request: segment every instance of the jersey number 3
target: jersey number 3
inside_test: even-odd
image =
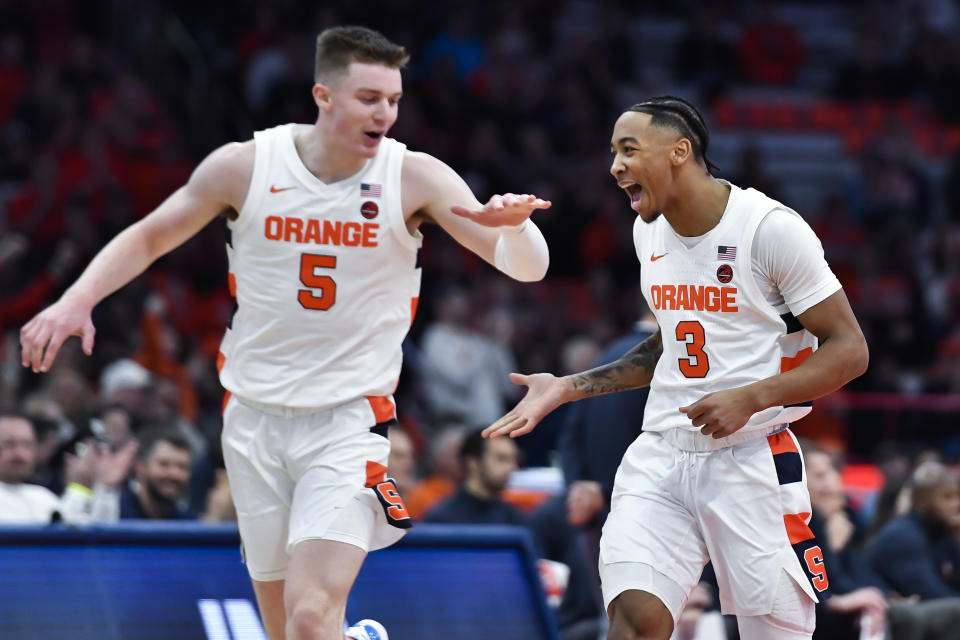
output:
[[[699,321],[680,321],[676,328],[676,340],[686,344],[688,358],[678,358],[679,367],[684,376],[688,378],[702,378],[706,376],[710,369],[708,356],[703,349],[705,344],[705,331]]]
[[[301,255],[300,272],[300,280],[308,289],[299,289],[298,294],[298,301],[304,308],[314,310],[328,310],[336,303],[336,282],[329,276],[316,274],[316,269],[321,268],[335,269],[337,260],[335,256],[304,253]]]

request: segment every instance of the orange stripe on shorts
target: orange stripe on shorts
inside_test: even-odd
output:
[[[793,453],[799,453],[795,443],[787,430],[783,430],[767,437],[767,439],[773,455],[790,452]]]
[[[411,297],[411,306],[410,323],[412,326],[417,311],[418,305],[418,301],[419,301],[418,297]]]
[[[390,421],[395,419],[396,415],[395,410],[395,406],[390,398],[379,396],[368,396],[367,398],[375,417],[376,424]]]
[[[807,524],[810,517],[810,513],[799,513],[797,514],[784,514],[784,521],[788,536],[791,545],[807,540],[813,539],[815,537]]]
[[[387,468],[386,466],[377,462],[368,460],[366,463],[366,482],[365,487],[370,488],[375,486],[385,480]]]
[[[225,413],[226,408],[229,401],[232,395],[230,391],[225,391],[223,398],[222,407],[222,414]]]

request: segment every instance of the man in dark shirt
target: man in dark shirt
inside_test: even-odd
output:
[[[600,531],[609,507],[616,472],[625,451],[641,432],[644,410],[649,389],[644,388],[588,398],[570,407],[559,444],[564,477],[567,488],[563,514],[572,525],[584,527],[592,566],[597,566]],[[657,331],[656,320],[644,307],[643,319],[637,322],[630,333],[610,344],[595,361],[593,367],[612,362]],[[556,509],[562,507],[555,504],[550,506]]]
[[[187,494],[191,471],[191,453],[189,444],[184,437],[175,432],[164,431],[148,434],[144,437],[134,469],[135,483],[126,483],[120,492],[120,519],[195,519],[196,515],[181,505]]]
[[[461,448],[460,457],[464,472],[464,480],[454,494],[437,505],[426,514],[424,521],[439,523],[506,524],[527,526],[527,519],[516,507],[500,499],[500,495],[506,486],[511,473],[518,468],[518,457],[517,446],[514,440],[506,438],[491,440],[483,439],[479,430],[468,435]]]
[[[922,464],[916,469],[911,480],[912,509],[909,513],[888,523],[877,535],[869,549],[871,567],[898,593],[904,596],[918,595],[923,600],[960,595],[960,478],[956,472],[937,462],[930,461]]]
[[[895,639],[946,638],[960,626],[960,598],[945,598],[917,602],[912,599],[890,598],[889,588],[870,566],[860,544],[864,527],[858,525],[855,518],[847,508],[847,499],[839,470],[830,455],[812,443],[801,440],[801,444],[813,512],[809,527],[820,543],[833,597],[817,608],[817,627],[813,640],[828,640],[854,637],[857,627],[867,623],[871,631],[879,630],[887,622],[887,637]]]
[[[550,531],[535,518],[529,520],[519,509],[499,498],[500,494],[507,485],[510,475],[518,466],[518,447],[512,438],[484,439],[479,429],[467,435],[462,445],[460,455],[463,467],[463,480],[456,492],[429,511],[424,518],[425,522],[473,524],[507,524],[524,526],[531,530],[540,556],[567,565],[570,571],[567,587],[557,612],[557,621],[564,638],[597,638],[600,610],[592,589],[585,555],[577,542],[575,529],[562,521]]]

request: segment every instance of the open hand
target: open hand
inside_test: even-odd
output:
[[[565,402],[564,396],[565,386],[561,379],[547,373],[527,375],[511,373],[509,378],[515,384],[528,386],[528,391],[522,400],[510,411],[482,432],[483,437],[490,438],[508,435],[515,437],[528,433],[551,411]]]
[[[534,210],[549,208],[552,203],[541,199],[533,195],[525,194],[520,195],[510,193],[501,195],[493,195],[488,202],[479,209],[471,209],[458,205],[452,206],[451,210],[454,214],[474,221],[481,225],[490,227],[513,226],[518,226],[528,219]]]

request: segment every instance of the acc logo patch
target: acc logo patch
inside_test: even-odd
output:
[[[728,283],[732,280],[733,274],[733,270],[731,266],[727,264],[723,264],[718,267],[717,272],[717,278],[719,282],[724,284]]]
[[[371,201],[365,201],[361,206],[360,211],[363,217],[367,219],[372,219],[378,216],[379,211],[379,207],[375,202]]]

